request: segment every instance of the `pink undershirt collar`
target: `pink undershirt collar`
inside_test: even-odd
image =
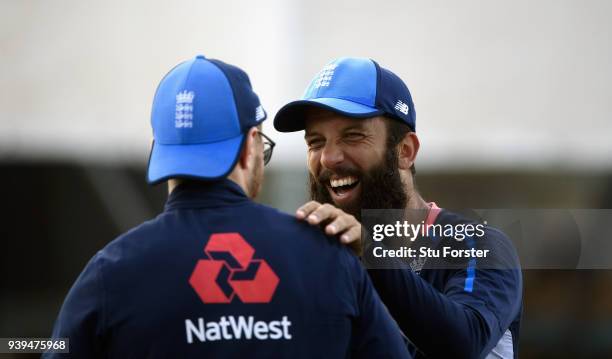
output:
[[[425,222],[426,225],[433,225],[435,222],[437,217],[441,211],[442,209],[437,206],[435,202],[430,202],[427,204],[429,208],[427,216]]]

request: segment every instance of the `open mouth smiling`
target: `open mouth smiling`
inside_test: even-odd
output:
[[[353,176],[335,176],[330,179],[328,185],[327,183],[328,190],[332,198],[336,204],[341,205],[346,204],[351,201],[358,197],[360,189],[360,181],[357,177]]]

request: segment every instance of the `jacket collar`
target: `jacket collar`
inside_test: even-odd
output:
[[[244,203],[250,200],[240,186],[226,178],[221,180],[212,182],[196,181],[185,182],[178,185],[171,193],[164,207],[165,211],[177,208],[193,208],[230,206]]]

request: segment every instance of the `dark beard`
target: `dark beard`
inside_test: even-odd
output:
[[[404,209],[408,201],[408,197],[405,193],[398,168],[398,160],[397,153],[394,147],[388,150],[383,163],[373,168],[367,173],[360,173],[354,169],[346,168],[339,168],[333,173],[343,176],[351,175],[359,178],[361,187],[361,195],[360,202],[348,208],[337,206],[345,212],[354,216],[361,222],[361,209]],[[321,203],[328,203],[335,205],[325,184],[329,183],[330,171],[322,171],[318,178],[309,173],[309,180],[310,198]]]

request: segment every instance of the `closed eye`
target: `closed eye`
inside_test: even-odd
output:
[[[321,147],[324,143],[325,142],[321,139],[313,139],[307,141],[307,145],[309,149],[317,149]]]
[[[363,139],[367,136],[365,134],[356,132],[349,132],[344,135],[344,138],[350,141],[358,141]]]

